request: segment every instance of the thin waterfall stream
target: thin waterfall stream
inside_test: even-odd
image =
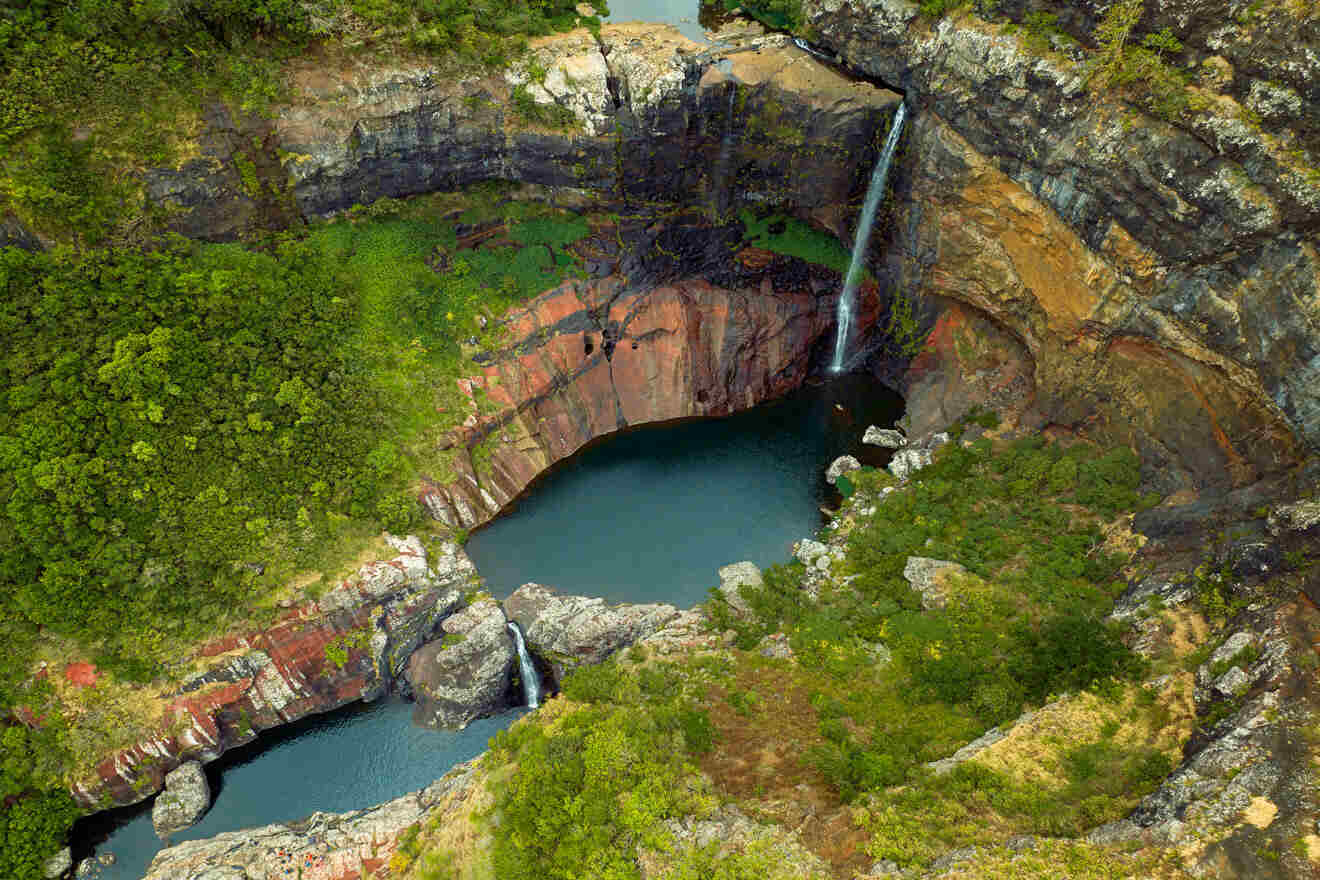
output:
[[[526,647],[522,632],[517,623],[510,621],[506,624],[513,637],[518,655],[520,675],[523,687],[525,705],[531,708],[538,708],[540,699],[540,681],[539,674],[531,657]]]
[[[836,337],[830,371],[836,373],[843,372],[846,351],[856,304],[856,295],[862,278],[864,263],[875,215],[886,188],[887,178],[906,115],[906,103],[900,103],[894,117],[888,137],[872,175],[859,220],[849,265],[837,309]]]

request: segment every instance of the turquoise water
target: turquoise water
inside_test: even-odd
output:
[[[303,818],[315,811],[344,812],[381,803],[425,787],[456,765],[485,751],[489,738],[526,712],[521,708],[474,722],[460,733],[425,729],[411,725],[412,705],[394,698],[371,704],[358,703],[338,711],[306,719],[262,736],[254,743],[226,754],[206,768],[214,799],[213,807],[198,824],[173,836],[175,842],[209,837],[227,831]],[[97,853],[114,852],[117,863],[99,870],[100,880],[139,880],[162,845],[152,828],[149,804],[91,816],[75,832],[76,837],[93,842],[110,836],[97,846]]]
[[[494,595],[503,598],[525,582],[535,581],[570,593],[600,596],[614,602],[666,601],[685,608],[705,599],[708,589],[718,584],[718,567],[746,559],[763,566],[788,560],[793,542],[811,534],[821,524],[820,506],[831,502],[823,471],[836,456],[847,453],[877,458],[888,454],[859,443],[867,424],[890,426],[902,412],[902,398],[862,376],[844,376],[821,385],[805,388],[779,401],[728,417],[650,427],[613,436],[575,456],[538,481],[512,511],[472,535],[466,548]]]
[[[686,607],[703,600],[723,564],[748,558],[762,566],[787,559],[794,541],[811,534],[821,521],[820,505],[832,503],[822,471],[837,454],[862,453],[880,464],[887,453],[859,445],[867,424],[891,425],[902,412],[902,399],[867,379],[849,376],[802,390],[782,400],[727,418],[656,426],[611,436],[552,470],[508,514],[472,536],[466,548],[498,597],[531,580],[613,601],[667,601]],[[457,733],[413,727],[410,704],[386,699],[310,718],[273,732],[207,766],[215,804],[199,824],[174,836],[176,841],[208,837],[226,831],[303,818],[314,811],[341,812],[373,805],[421,788],[485,749],[488,739],[527,710],[520,709],[477,722]],[[101,880],[139,880],[161,845],[151,828],[149,804],[94,816],[80,824],[75,836],[117,856],[117,864],[100,870]]]
[[[606,21],[619,23],[634,21],[654,22],[674,25],[684,36],[701,43],[707,43],[704,29],[699,21],[700,9],[700,0],[608,0],[610,13]]]

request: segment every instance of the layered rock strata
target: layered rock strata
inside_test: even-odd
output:
[[[70,788],[75,800],[86,809],[140,802],[162,787],[166,774],[185,761],[211,761],[228,749],[251,741],[263,730],[384,693],[411,653],[459,603],[475,577],[475,568],[457,544],[442,544],[429,556],[418,538],[387,538],[395,557],[365,565],[318,599],[289,610],[279,622],[264,630],[223,638],[201,648],[200,658],[215,658],[208,671],[184,682],[163,704],[156,733],[101,760],[90,777],[79,781]]]
[[[810,371],[813,346],[830,329],[838,282],[837,272],[747,247],[735,258],[758,267],[721,271],[732,290],[701,278],[648,281],[646,265],[594,280],[568,282],[505,316],[507,345],[487,355],[482,373],[468,380],[493,407],[482,413],[473,402],[472,420],[454,438],[456,479],[425,483],[420,500],[433,517],[451,526],[469,528],[485,523],[526,488],[542,472],[598,437],[635,425],[689,417],[725,415],[774,398],[798,387]],[[882,305],[876,289],[871,285],[861,296],[857,325],[869,328]],[[699,235],[715,234],[694,226]]]
[[[198,237],[227,239],[262,220],[261,207],[244,190],[237,163],[252,152],[253,135],[262,152],[283,162],[265,182],[284,195],[302,217],[317,216],[379,199],[455,189],[483,180],[500,179],[578,190],[613,199],[699,203],[724,209],[754,201],[813,215],[840,232],[875,156],[874,136],[899,102],[899,95],[843,76],[778,36],[714,54],[663,25],[605,25],[598,38],[584,30],[533,41],[531,53],[502,74],[459,73],[426,63],[402,65],[353,60],[301,62],[289,72],[293,101],[280,108],[273,124],[244,122],[219,107],[209,114],[198,157],[177,169],[157,169],[146,174],[149,199],[170,209],[176,227]],[[519,111],[517,98],[541,109]]]
[[[1009,332],[1031,357],[1036,423],[1065,425],[1100,440],[1132,443],[1176,484],[1240,485],[1293,462],[1302,448],[1320,445],[1320,383],[1316,373],[1320,211],[1314,80],[1315,21],[1296,11],[1281,12],[1274,24],[1232,18],[1225,3],[1164,3],[1141,28],[1157,29],[1161,21],[1191,40],[1184,57],[1227,76],[1206,78],[1191,91],[1205,105],[1178,127],[1087,91],[1080,47],[1043,54],[1029,47],[1022,34],[966,14],[930,22],[907,0],[806,0],[807,30],[853,69],[901,86],[916,113],[900,170],[889,272],[909,288],[971,304]],[[1100,15],[1099,5],[1073,3],[1060,22],[1084,38]],[[1275,45],[1265,35],[1283,28],[1291,35]]]

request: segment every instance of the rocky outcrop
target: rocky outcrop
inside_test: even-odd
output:
[[[826,482],[831,485],[836,485],[839,478],[851,472],[860,470],[862,466],[860,462],[856,457],[849,455],[844,455],[836,458],[827,468],[825,474]]]
[[[907,441],[905,436],[901,431],[890,429],[883,429],[874,425],[867,427],[862,438],[863,444],[877,446],[889,449],[898,449],[905,445]]]
[[[1282,45],[1245,60],[1241,33],[1262,27],[1236,24],[1223,3],[1165,4],[1154,14],[1183,36],[1201,34],[1206,43],[1187,52],[1194,61],[1230,48],[1254,75],[1229,74],[1226,94],[1199,86],[1210,108],[1179,128],[1088,92],[1079,65],[1057,52],[1043,56],[1027,47],[1022,35],[966,15],[930,22],[907,0],[845,3],[835,0],[806,0],[804,11],[813,38],[840,52],[852,68],[902,86],[916,111],[896,183],[900,199],[887,268],[906,288],[969,303],[1011,334],[1032,359],[1032,414],[1038,425],[1063,424],[1098,440],[1133,444],[1174,489],[1180,485],[1238,486],[1294,461],[1301,445],[1320,444],[1320,382],[1316,381],[1317,232],[1320,228],[1320,187],[1303,145],[1314,146],[1314,94],[1305,73],[1316,36],[1299,29]],[[1254,128],[1240,107],[1267,69],[1288,70],[1286,84],[1299,101],[1282,100],[1280,119]],[[1063,21],[1082,35],[1098,16]]]
[[[395,557],[367,564],[319,598],[288,610],[280,621],[264,630],[222,638],[201,648],[200,659],[215,658],[210,668],[163,698],[158,729],[153,735],[98,762],[93,774],[70,787],[75,800],[86,808],[98,808],[138,802],[160,789],[167,773],[185,761],[211,761],[228,749],[252,741],[259,732],[313,714],[328,711],[358,699],[372,699],[384,693],[412,651],[459,602],[476,575],[473,564],[456,544],[438,545],[430,557],[419,539],[386,537]]]
[[[229,832],[202,840],[183,842],[165,849],[156,855],[144,880],[262,880],[274,877],[300,877],[304,880],[340,880],[345,877],[365,876],[387,864],[405,830],[428,816],[443,824],[469,823],[473,809],[488,802],[476,760],[458,766],[424,789],[376,806],[341,814],[315,813],[303,820]]]
[[[170,834],[194,825],[205,813],[211,804],[210,788],[201,765],[196,761],[187,761],[165,775],[165,788],[156,798],[152,808],[152,823],[157,835],[167,839]]]
[[[720,594],[734,614],[740,617],[751,617],[752,609],[741,593],[743,587],[758,589],[763,587],[764,583],[760,569],[752,561],[743,561],[721,567],[718,571],[720,582],[719,588]]]
[[[568,672],[581,666],[600,663],[613,653],[658,632],[681,614],[673,605],[655,603],[609,605],[602,599],[560,594],[551,588],[532,583],[523,585],[504,601],[504,608],[510,619],[518,624],[531,651],[549,664],[557,686]]]
[[[506,627],[507,619],[499,603],[489,598],[481,598],[443,621],[438,639],[425,644],[414,653],[408,663],[407,675],[416,703],[414,722],[426,726],[460,729],[476,718],[484,717],[508,706],[512,669],[516,658],[514,646]]]
[[[904,482],[914,473],[928,466],[934,461],[934,451],[950,441],[949,433],[941,432],[936,434],[929,435],[921,440],[904,446],[896,451],[890,461],[888,469],[895,478]]]
[[[945,608],[951,592],[950,579],[968,576],[968,572],[962,565],[953,562],[923,557],[908,557],[904,566],[903,575],[913,590],[920,594],[922,608],[926,610]]]

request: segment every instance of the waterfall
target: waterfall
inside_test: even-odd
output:
[[[512,634],[515,643],[519,661],[521,679],[522,679],[525,702],[528,707],[535,708],[539,706],[540,694],[540,679],[534,663],[526,648],[525,642],[521,631],[517,623],[509,621],[506,626]]]
[[[861,281],[866,252],[876,211],[885,191],[888,173],[901,133],[906,114],[906,106],[901,102],[894,117],[888,137],[871,178],[859,220],[849,266],[838,304],[836,338],[830,371],[835,373],[842,372],[844,365],[844,358],[855,307],[856,293]]]

